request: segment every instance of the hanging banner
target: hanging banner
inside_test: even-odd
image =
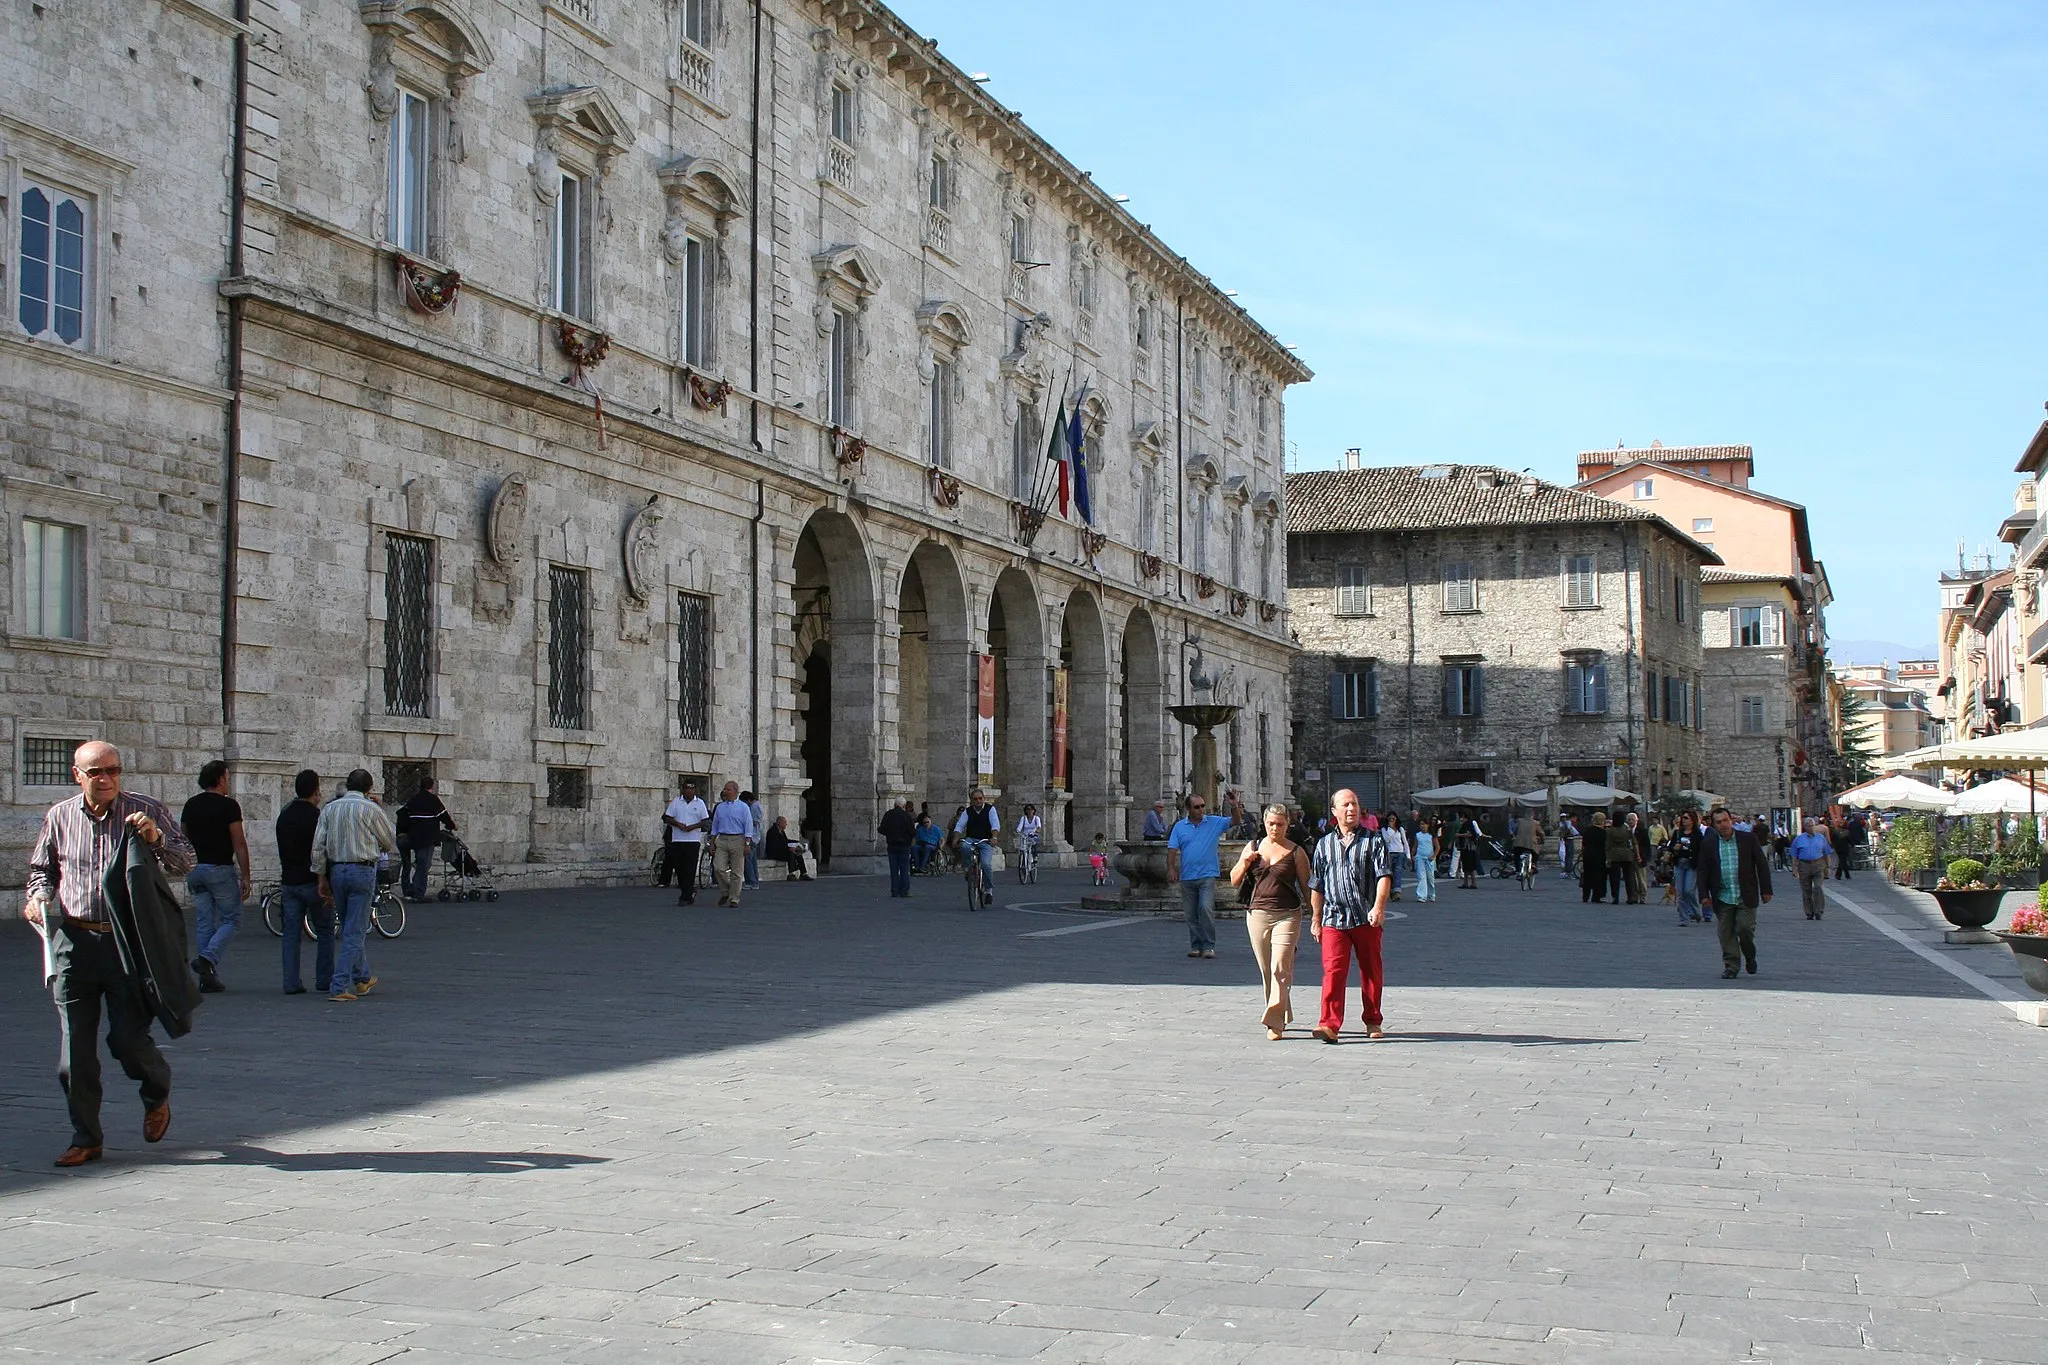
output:
[[[996,661],[992,654],[976,655],[977,669],[977,713],[975,741],[977,780],[980,784],[993,785],[995,781],[995,735]]]
[[[1069,684],[1069,669],[1056,667],[1052,672],[1052,789],[1062,791],[1069,790],[1068,774],[1069,764],[1068,731],[1069,727],[1068,706]]]

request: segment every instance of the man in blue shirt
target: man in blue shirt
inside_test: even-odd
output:
[[[1394,873],[1382,835],[1363,829],[1357,793],[1347,789],[1338,791],[1331,801],[1337,828],[1321,838],[1313,854],[1310,884],[1311,930],[1322,950],[1324,973],[1320,1018],[1313,1035],[1326,1043],[1336,1044],[1342,1023],[1344,994],[1354,950],[1358,956],[1363,1000],[1362,1015],[1370,1038],[1383,1038],[1382,994],[1384,981],[1381,939]]]
[[[1802,896],[1803,906],[1807,919],[1821,919],[1825,906],[1825,883],[1829,874],[1829,861],[1833,851],[1832,841],[1821,831],[1821,822],[1812,816],[1803,820],[1802,832],[1791,840],[1790,850]]]
[[[718,905],[738,907],[744,879],[745,861],[753,843],[754,815],[748,804],[740,799],[740,790],[736,782],[728,781],[723,788],[720,801],[713,810],[710,828],[714,847],[715,870],[722,892]]]
[[[1169,880],[1179,882],[1191,943],[1188,957],[1215,958],[1216,933],[1213,917],[1214,879],[1221,875],[1217,845],[1230,823],[1226,817],[1206,814],[1206,800],[1198,795],[1189,798],[1185,817],[1175,823],[1168,838]]]

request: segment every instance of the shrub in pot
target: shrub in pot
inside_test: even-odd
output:
[[[2044,995],[2048,995],[2048,911],[2038,903],[2014,911],[2008,928],[1996,934],[2011,950],[2025,980],[2029,987]]]
[[[1987,871],[1985,863],[1971,858],[1958,858],[1948,864],[1946,875],[1933,891],[1945,919],[1959,930],[1980,932],[1995,919],[2004,892],[1996,886],[1986,884],[1983,879]],[[1989,937],[1964,941],[1990,942]]]

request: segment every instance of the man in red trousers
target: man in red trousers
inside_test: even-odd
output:
[[[1358,959],[1362,981],[1363,1017],[1370,1039],[1384,1037],[1382,1014],[1383,970],[1381,940],[1394,873],[1382,835],[1362,828],[1357,793],[1347,789],[1336,793],[1331,804],[1337,828],[1323,837],[1314,851],[1310,884],[1312,917],[1311,930],[1322,948],[1324,974],[1320,1019],[1313,1035],[1327,1043],[1336,1044],[1343,1019],[1344,997],[1354,951]]]

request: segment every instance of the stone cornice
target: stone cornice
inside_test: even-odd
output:
[[[1183,296],[1202,321],[1221,335],[1234,337],[1287,383],[1307,382],[1313,373],[1191,263],[1170,248],[1012,112],[1004,107],[878,0],[816,0],[823,16],[844,41],[864,47],[870,59],[947,113],[1000,156],[1028,172],[1074,216],[1108,236],[1126,258],[1147,263]]]
[[[25,365],[42,363],[161,392],[172,396],[200,401],[212,405],[225,405],[232,396],[227,389],[187,381],[53,342],[36,340],[0,329],[0,352],[20,357]]]

